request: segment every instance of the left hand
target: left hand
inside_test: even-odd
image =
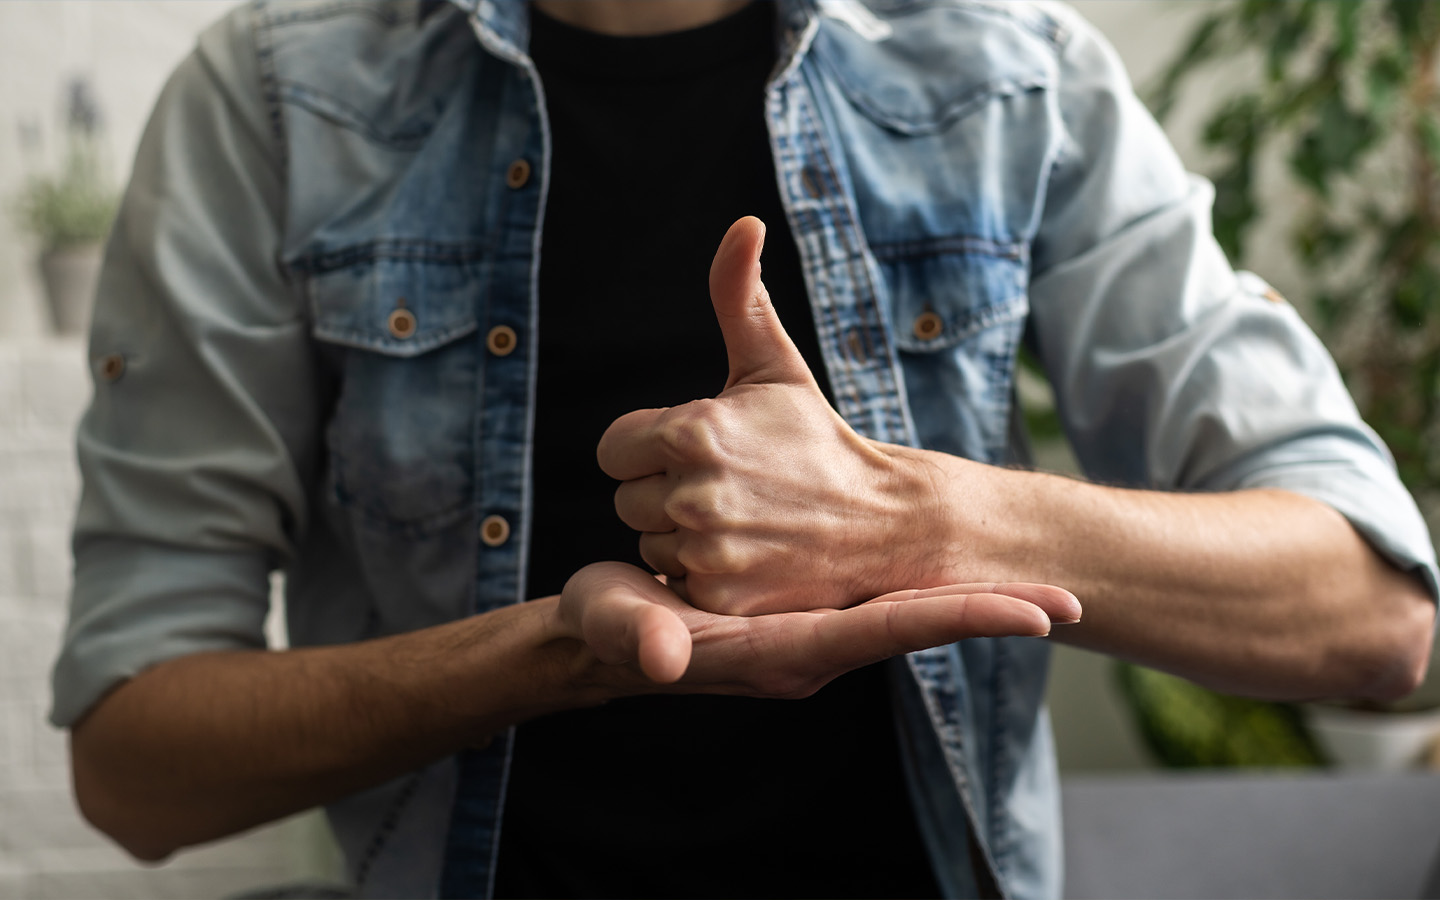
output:
[[[622,482],[615,499],[621,520],[641,532],[640,553],[681,596],[700,609],[729,616],[846,607],[899,588],[931,587],[923,562],[935,494],[923,462],[900,448],[859,437],[827,403],[806,363],[782,327],[760,276],[759,257],[765,226],[750,216],[730,226],[710,270],[710,294],[728,351],[729,378],[721,395],[672,408],[635,411],[615,421],[600,440],[598,456],[603,471]]]
[[[720,617],[686,605],[663,583],[636,567],[615,561],[587,565],[568,580],[554,610],[555,633],[584,642],[600,663],[622,670],[610,684],[615,697],[659,692],[724,694],[779,699],[805,698],[842,673],[888,658],[973,637],[1045,636],[1053,624],[1078,622],[1081,612],[1079,601],[1065,589],[1043,584],[959,584],[893,592],[842,610],[826,609],[745,617]]]

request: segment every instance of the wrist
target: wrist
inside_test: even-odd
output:
[[[455,715],[459,742],[467,746],[483,746],[508,727],[555,712],[598,705],[612,698],[599,671],[604,668],[583,643],[567,634],[556,612],[559,598],[551,596],[505,607],[441,627],[449,633],[441,644],[425,649],[424,658],[413,662],[424,665],[446,660],[444,675],[434,672],[445,687],[442,703]]]
[[[880,524],[878,536],[872,532],[869,536],[873,558],[871,565],[871,581],[861,590],[866,598],[901,589],[932,587],[955,582],[950,576],[954,528],[949,499],[951,474],[933,452],[872,441],[873,446],[885,460],[885,470],[878,493],[883,503],[882,515],[860,525],[869,530]]]
[[[1025,478],[1033,473],[1005,469],[945,453],[895,445],[883,445],[894,461],[905,502],[901,513],[890,533],[891,583],[885,590],[916,587],[922,588],[961,583],[1024,580],[1014,562],[1023,555],[1018,548],[1023,525]]]

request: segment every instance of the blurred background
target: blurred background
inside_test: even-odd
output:
[[[70,436],[89,395],[83,335],[85,299],[114,194],[125,178],[149,109],[169,72],[191,47],[198,32],[233,5],[232,0],[11,2],[0,3],[0,900],[12,897],[219,897],[290,883],[335,880],[335,854],[316,818],[307,816],[180,856],[160,868],[138,867],[80,820],[70,799],[63,735],[47,726],[48,668],[62,629],[69,571],[68,530],[78,487]],[[1433,455],[1440,298],[1440,135],[1435,100],[1436,3],[1405,0],[1395,3],[1239,3],[1084,0],[1072,4],[1110,38],[1190,168],[1215,178],[1222,189],[1217,225],[1232,260],[1258,273],[1300,308],[1337,352],[1368,416],[1396,450],[1406,477],[1434,524],[1440,467]],[[1407,704],[1383,708],[1295,707],[1240,702],[1082,652],[1057,647],[1050,698],[1062,771],[1068,781],[1101,774],[1148,773],[1162,767],[1343,767],[1344,771],[1390,771],[1440,765],[1433,684]],[[1031,371],[1021,391],[1045,469],[1071,468],[1042,379]]]

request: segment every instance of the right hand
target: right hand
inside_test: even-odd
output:
[[[635,693],[653,692],[658,685],[673,685],[673,692],[734,694],[776,698],[806,698],[843,673],[893,656],[973,637],[1046,636],[1053,623],[1078,622],[1081,605],[1071,592],[1054,586],[1024,583],[952,585],[891,593],[842,610],[824,609],[744,617],[712,614],[689,605],[655,577],[632,565],[603,561],[581,569],[566,583],[557,609],[563,632],[585,643],[602,663],[639,670],[628,688]]]
[[[761,277],[760,255],[765,226],[748,216],[731,225],[716,254],[708,277],[712,304],[727,352],[729,376],[721,394],[669,408],[635,410],[617,419],[603,434],[596,451],[601,469],[620,482],[614,501],[621,520],[640,533],[639,550],[645,562],[668,577],[675,593],[698,608],[725,615],[751,615],[849,607],[901,585],[931,587],[955,580],[938,572],[934,563],[953,554],[954,548],[934,540],[945,533],[932,470],[915,451],[864,439],[829,405],[805,359],[784,329]]]

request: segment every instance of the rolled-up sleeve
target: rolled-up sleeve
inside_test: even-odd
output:
[[[53,723],[70,726],[118,683],[163,660],[200,651],[263,647],[269,572],[288,558],[306,521],[308,484],[318,450],[316,378],[304,307],[277,260],[285,195],[280,152],[263,97],[262,75],[252,40],[248,9],[240,9],[208,30],[168,83],[146,130],[103,265],[88,352],[95,384],[94,399],[80,426],[77,443],[83,486],[74,535],[75,577],[68,628],[53,674]]]
[[[1114,51],[1075,15],[1061,58],[1055,113],[1065,135],[1048,186],[1032,262],[1031,300],[1037,349],[1053,384],[1063,424],[1087,476],[1116,485],[1199,491],[1272,487],[1308,495],[1337,509],[1382,554],[1402,569],[1419,573],[1434,597],[1439,589],[1433,543],[1414,502],[1400,482],[1387,448],[1360,418],[1329,353],[1297,313],[1257,276],[1233,271],[1211,234],[1212,189],[1206,181],[1187,174],[1163,134],[1134,94]]]

